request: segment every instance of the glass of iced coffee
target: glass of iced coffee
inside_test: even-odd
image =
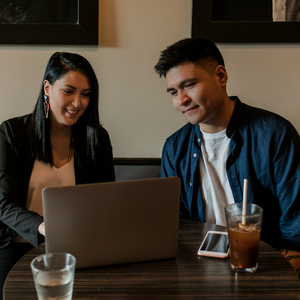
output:
[[[260,206],[253,204],[246,204],[246,214],[243,215],[243,203],[237,203],[226,206],[225,208],[227,227],[229,241],[231,266],[234,271],[252,273],[256,271],[258,267],[258,258],[259,244],[261,232],[262,217],[263,211]]]

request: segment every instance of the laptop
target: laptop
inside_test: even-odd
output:
[[[172,258],[176,257],[178,244],[179,211],[180,201],[180,180],[177,176],[168,178],[161,178],[90,184],[62,187],[44,188],[42,192],[45,229],[45,237],[46,253],[53,252],[65,252],[70,253],[76,257],[76,268],[83,268],[136,262]]]

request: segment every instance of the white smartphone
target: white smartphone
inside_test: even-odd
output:
[[[197,254],[201,256],[207,256],[221,258],[227,258],[229,255],[229,247],[228,236],[227,232],[213,231],[208,231],[205,237],[198,250]]]

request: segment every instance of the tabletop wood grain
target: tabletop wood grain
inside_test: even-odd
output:
[[[223,227],[206,223],[180,220],[178,252],[176,259],[172,259],[84,269],[76,270],[73,295],[73,299],[170,299],[175,300],[184,299],[253,299],[257,300],[274,299],[284,300],[289,299],[299,299],[300,286],[298,276],[290,264],[280,253],[264,242],[260,242],[259,267],[257,272],[253,274],[238,274],[232,271],[230,267],[229,259],[223,259],[204,257],[199,257],[196,252],[207,230],[227,230]],[[45,251],[44,245],[40,245],[22,258],[14,267],[9,274],[4,287],[4,300],[21,299],[37,299],[33,279],[30,268],[31,260]]]

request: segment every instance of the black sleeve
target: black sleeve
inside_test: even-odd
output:
[[[24,185],[24,180],[27,182],[23,175],[24,173],[20,164],[20,156],[23,149],[20,149],[20,140],[24,140],[26,131],[24,129],[25,125],[20,122],[9,122],[7,121],[0,126],[0,222],[0,240],[6,236],[9,231],[7,226],[14,231],[19,234],[34,246],[37,246],[41,241],[38,231],[38,227],[43,221],[43,217],[26,209],[26,204],[27,196],[22,189]],[[11,238],[12,238],[14,234],[10,232]]]

